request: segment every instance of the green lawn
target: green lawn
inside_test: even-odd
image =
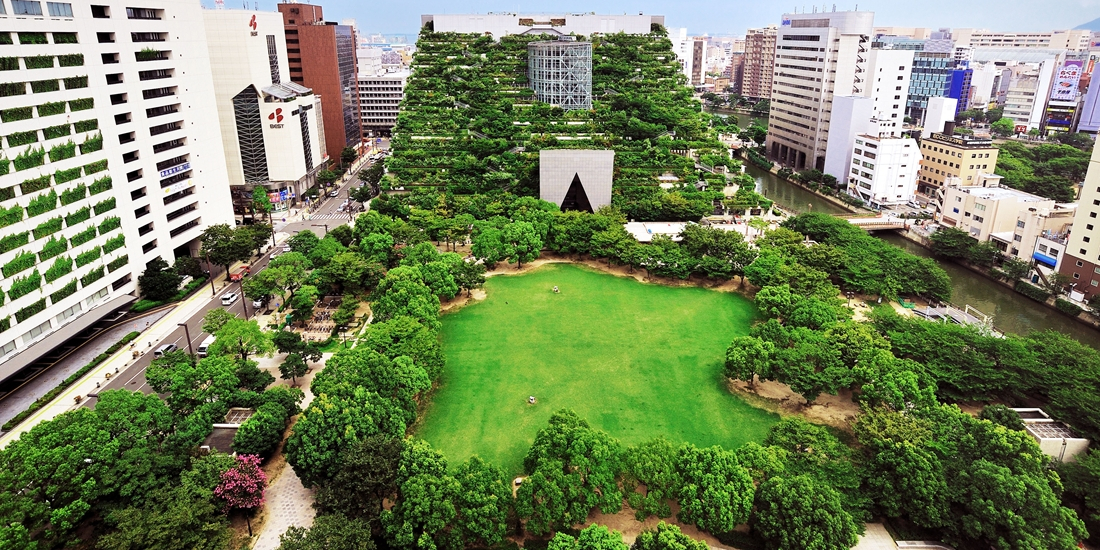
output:
[[[746,334],[757,313],[752,303],[740,296],[697,288],[673,288],[646,284],[572,265],[550,264],[526,275],[493,277],[486,283],[487,299],[443,317],[443,339],[448,367],[416,434],[444,452],[453,466],[476,454],[512,472],[520,472],[522,460],[535,435],[556,409],[569,408],[629,446],[662,434],[671,441],[735,448],[748,441],[760,441],[778,417],[744,403],[725,389],[721,374],[725,350],[733,336]],[[530,395],[538,397],[536,406],[526,403]],[[550,291],[557,284],[561,294]]]

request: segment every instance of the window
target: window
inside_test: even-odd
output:
[[[14,15],[43,15],[40,2],[36,1],[18,0],[12,0],[12,9]]]
[[[1079,260],[1077,260],[1075,264],[1076,264],[1077,267],[1081,267],[1083,266],[1083,262]]]
[[[32,329],[23,335],[24,344],[31,342],[44,333],[50,330],[52,327],[50,320],[46,320],[46,321]]]
[[[0,356],[3,356],[15,350],[16,346],[14,340],[0,347]]]
[[[78,302],[72,306],[62,311],[56,318],[59,325],[68,319],[80,313],[82,309],[80,303]]]
[[[101,300],[107,296],[109,292],[107,288],[103,288],[103,289],[93,295],[86,300],[85,303],[89,307]]]
[[[1089,230],[1093,230],[1093,226],[1092,224],[1088,224],[1087,226],[1086,224],[1086,229]]]
[[[1017,242],[1022,242],[1022,236],[1017,234],[1016,236],[1015,234],[1013,240]]]
[[[1041,252],[1046,253],[1047,251],[1048,250],[1046,245],[1039,245],[1038,248],[1039,252]]]
[[[1098,286],[1098,281],[1096,280],[1092,280],[1090,283],[1090,285],[1094,287]]]
[[[953,213],[959,213],[959,209],[957,207],[952,209]]]
[[[1072,275],[1074,279],[1079,279],[1080,277],[1081,276],[1077,273],[1073,273],[1073,275]]]
[[[1020,220],[1018,220],[1016,226],[1019,228],[1024,228],[1026,225],[1024,221]]]
[[[69,3],[47,2],[48,11],[50,16],[57,17],[65,17],[72,18],[73,16],[72,5]]]

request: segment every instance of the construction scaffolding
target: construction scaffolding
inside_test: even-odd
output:
[[[529,66],[529,82],[537,100],[569,110],[592,109],[592,44],[588,42],[577,42],[570,36],[563,36],[560,40],[552,41],[531,42],[528,46]]]

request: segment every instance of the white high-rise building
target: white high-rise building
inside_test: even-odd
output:
[[[815,168],[823,170],[828,142],[833,96],[864,96],[869,85],[868,62],[874,14],[870,12],[838,12],[785,14],[777,34],[774,72],[768,135],[766,147],[771,158],[796,170]]]
[[[360,102],[361,125],[365,133],[373,136],[387,135],[396,124],[400,103],[404,96],[404,89],[410,75],[409,71],[385,72],[374,74],[367,74],[360,71],[358,79]]]
[[[952,35],[960,44],[967,44],[973,48],[1027,48],[1062,49],[1077,52],[1088,52],[1090,45],[1091,30],[1060,30],[1043,32],[1018,33],[989,31],[985,29],[958,28],[951,30]]]
[[[5,18],[0,43],[2,69],[8,71],[0,87],[0,114],[4,137],[0,176],[0,288],[8,294],[0,308],[0,379],[6,379],[73,335],[132,301],[137,279],[151,260],[160,257],[169,263],[199,250],[198,236],[207,225],[233,222],[222,141],[214,130],[218,122],[201,7],[197,2],[150,0],[137,6],[112,0],[70,3],[23,0]]]
[[[921,152],[917,143],[913,138],[885,137],[869,135],[860,135],[855,138],[850,159],[850,171],[847,175],[848,193],[874,207],[880,207],[903,204],[913,198],[920,169]]]
[[[873,99],[874,105],[874,116],[878,124],[878,134],[887,137],[899,137],[904,127],[904,120],[910,82],[913,66],[914,50],[880,50],[876,49],[869,52],[868,65],[868,83],[864,95]]]

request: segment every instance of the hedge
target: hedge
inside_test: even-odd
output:
[[[75,260],[77,267],[82,267],[89,264],[102,256],[102,250],[100,246],[97,246],[78,255]]]
[[[89,132],[98,129],[98,121],[95,119],[89,119],[75,122],[74,124],[76,132],[81,133]]]
[[[0,32],[0,44],[5,44],[7,45],[14,44],[14,42],[10,32]]]
[[[51,303],[55,304],[76,292],[77,288],[77,280],[72,280],[63,287],[50,295]]]
[[[18,322],[22,322],[45,309],[46,305],[46,299],[44,298],[27,306],[16,312],[15,316]]]
[[[66,90],[71,90],[84,88],[88,87],[88,76],[78,76],[72,77],[64,78],[65,86]],[[70,109],[74,111],[90,109],[93,107],[91,98],[78,100],[80,108],[74,107],[74,102],[70,100]]]
[[[90,187],[90,194],[93,195],[112,189],[112,180],[110,176],[108,176],[95,180]],[[86,172],[89,174],[92,172]]]
[[[55,217],[40,224],[34,229],[32,231],[34,239],[37,240],[58,232],[62,229],[62,217]]]
[[[18,35],[20,44],[46,44],[48,43],[45,32],[19,32]]]
[[[106,159],[103,160],[84,165],[85,173],[89,175],[95,173],[103,171],[107,169],[108,163]]]
[[[44,244],[38,255],[39,261],[43,262],[60,254],[68,250],[68,241],[62,237],[52,237],[48,242]]]
[[[30,56],[24,57],[24,62],[27,69],[33,69],[54,68],[54,56],[48,55],[41,55],[39,56]]]
[[[99,231],[102,236],[112,231],[121,227],[121,221],[118,216],[106,218],[99,226]]]
[[[0,97],[6,97],[26,94],[26,82],[10,82],[8,83],[0,83]]]
[[[82,173],[82,167],[70,168],[72,169],[57,171],[54,175],[55,182],[58,184],[66,183],[72,181],[81,177]]]
[[[15,300],[41,288],[42,281],[42,277],[36,268],[30,275],[20,278],[15,279],[8,291],[8,295],[10,299]]]
[[[104,254],[109,253],[122,247],[125,245],[125,235],[119,235],[106,241],[103,246]]]
[[[55,145],[49,152],[49,157],[52,162],[57,162],[66,159],[76,157],[76,144],[70,139],[67,143]],[[67,132],[70,127],[66,124],[64,127]]]
[[[28,179],[23,181],[20,185],[20,188],[23,195],[27,195],[50,187],[51,177],[50,173],[36,178]]]
[[[96,215],[100,215],[104,213],[114,209],[117,204],[117,200],[114,196],[98,203],[93,207]]]
[[[8,122],[12,122],[29,119],[33,117],[33,107],[27,106],[0,110],[0,121],[7,123]]]
[[[4,188],[0,188],[0,201],[6,201],[15,198],[15,194],[14,187],[6,187]]]
[[[65,67],[84,66],[84,58],[83,54],[67,54],[58,56],[58,63],[60,67]]]
[[[58,80],[54,79],[46,79],[48,80],[31,81],[31,88],[33,93],[46,93],[60,90],[60,85]]]
[[[29,243],[29,232],[24,232],[8,235],[0,238],[0,253],[8,252]]]
[[[85,275],[86,276],[81,277],[80,281],[83,287],[87,287],[92,283],[104,277],[105,275],[105,268],[102,266],[90,272]]]
[[[24,151],[13,160],[16,171],[21,171],[44,165],[45,153],[44,147],[31,147]]]
[[[23,252],[2,267],[3,277],[8,278],[23,271],[34,267],[36,263],[36,257],[33,253],[27,252]]]
[[[97,366],[101,364],[126,345],[140,337],[140,332],[135,331],[128,334],[97,356],[90,362],[68,377],[56,387],[52,389],[15,416],[1,427],[5,431],[10,431],[38,410],[48,405],[64,391],[86,375]]]
[[[87,220],[91,217],[91,208],[86,206],[65,216],[66,227],[73,227],[78,224]]]
[[[83,199],[87,196],[87,186],[83,182],[71,188],[63,191],[60,196],[61,205],[68,205]]]
[[[0,320],[0,333],[10,329],[11,325],[11,319],[9,315]]]
[[[0,71],[20,70],[20,66],[18,61],[18,57],[0,57]]]
[[[51,126],[43,129],[43,135],[45,140],[55,139],[61,137],[68,136],[73,132],[70,124],[66,123],[66,124]],[[53,158],[51,155],[51,161]]]
[[[58,197],[56,191],[50,191],[50,193],[41,195],[31,200],[27,207],[28,217],[33,217],[53,210],[57,207]]]
[[[1084,310],[1081,307],[1070,301],[1059,298],[1055,300],[1055,307],[1064,313],[1071,316],[1076,317]]]
[[[70,111],[74,112],[84,110],[92,109],[94,106],[94,98],[81,98],[83,99],[71,100],[69,102]],[[71,89],[68,84],[69,79],[66,79],[66,88]],[[82,77],[86,82],[86,77]]]
[[[97,133],[95,136],[90,136],[81,144],[80,149],[82,155],[101,150],[103,146],[103,140],[102,135]]]
[[[38,116],[42,117],[44,116],[48,116],[65,113],[66,107],[66,102],[61,101],[59,102],[49,102],[38,105],[37,108]]]
[[[31,143],[34,143],[38,141],[38,134],[36,130],[33,131],[19,132],[11,134],[7,136],[7,143],[9,147],[14,147]]]
[[[1014,288],[1018,292],[1034,300],[1041,302],[1045,302],[1050,296],[1050,294],[1040,288],[1021,280],[1022,281],[1017,281]]]
[[[208,282],[207,278],[201,279],[194,279],[186,284],[172,299],[155,301],[143,299],[137,301],[131,306],[130,311],[134,313],[140,313],[162,306],[171,302],[180,301],[184,299]]]
[[[45,273],[45,279],[47,283],[51,283],[59,278],[73,271],[73,260],[66,256],[62,257],[57,259]],[[57,299],[52,301],[56,303]]]
[[[70,241],[72,246],[75,247],[79,246],[93,239],[97,236],[96,228],[93,226],[71,237]]]
[[[24,209],[19,205],[17,204],[7,208],[0,206],[0,228],[9,226],[22,221]]]
[[[120,268],[124,266],[128,263],[128,255],[124,255],[108,263],[107,266],[109,272],[113,272]]]
[[[77,33],[67,32],[53,32],[53,40],[54,44],[74,44],[78,43],[77,37]]]

